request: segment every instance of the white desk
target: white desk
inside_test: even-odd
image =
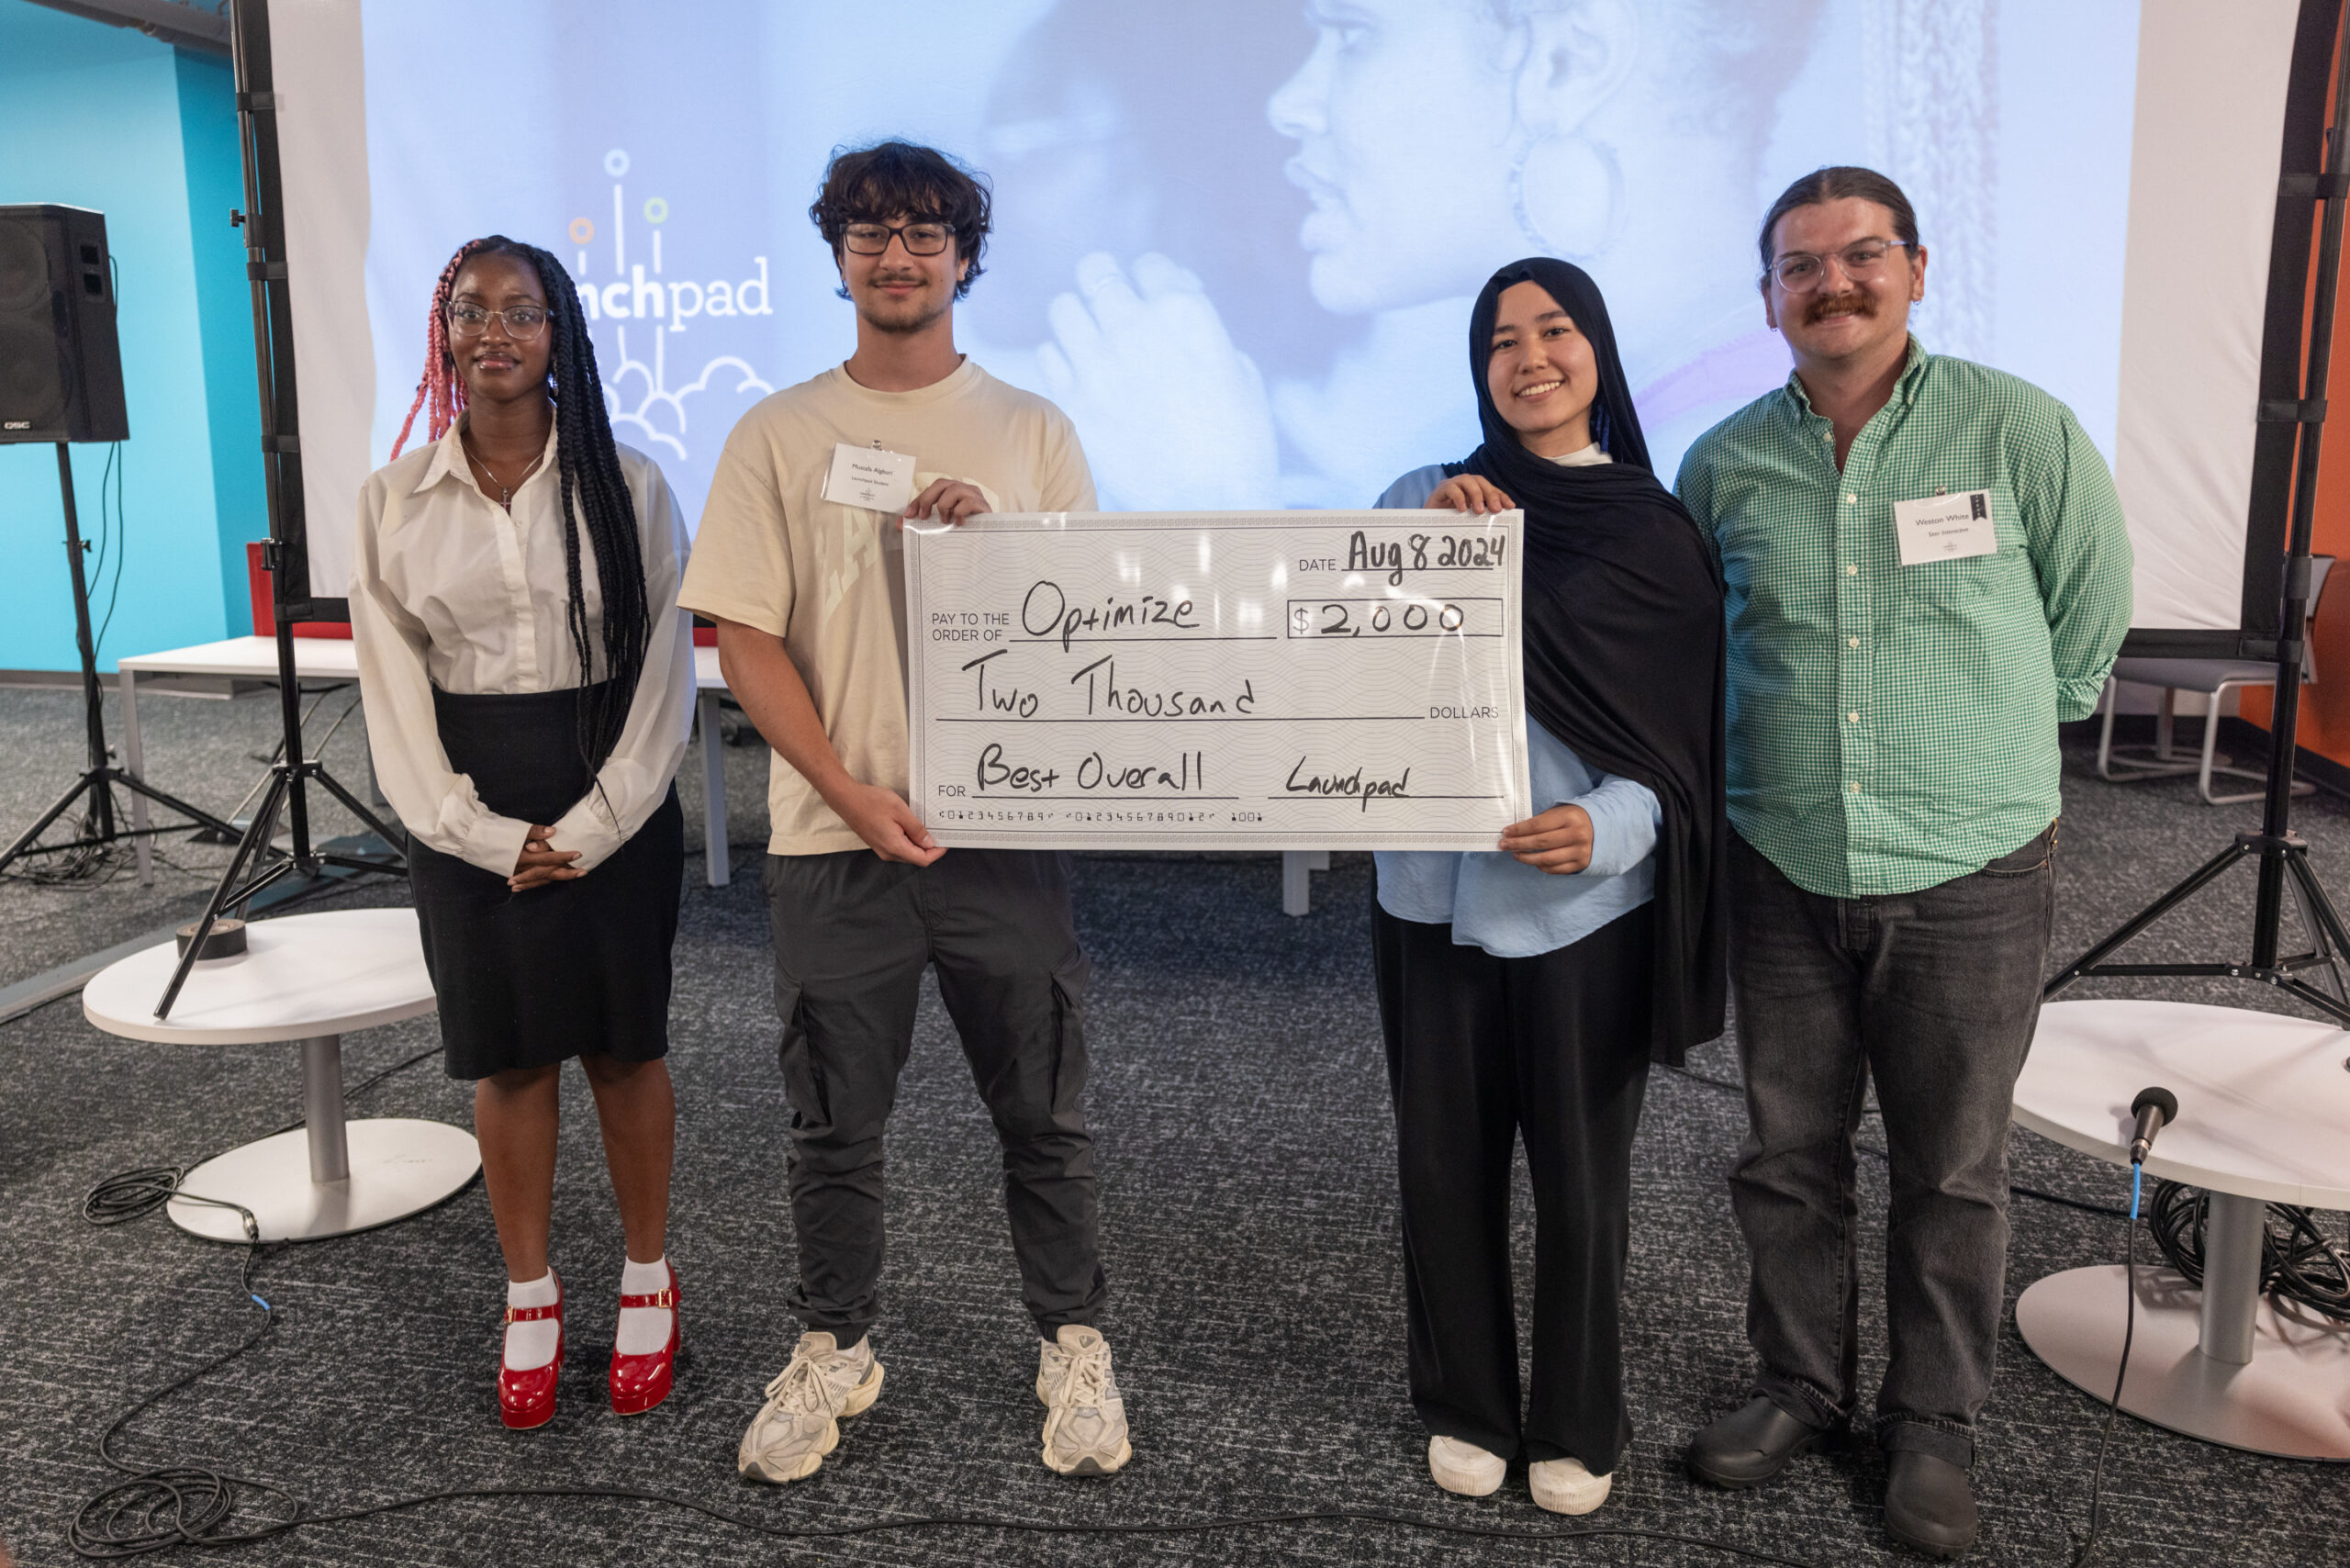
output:
[[[125,767],[133,776],[143,776],[143,752],[137,711],[137,687],[140,678],[200,678],[274,684],[279,674],[275,639],[250,636],[121,659],[119,666],[125,734]],[[718,738],[719,695],[725,689],[714,646],[695,648],[699,711],[703,739],[706,877],[709,886],[724,886],[730,881],[722,754]],[[358,675],[354,645],[349,639],[293,638],[297,678],[304,684],[356,682]],[[150,884],[152,879],[150,840],[143,834],[135,840],[140,881]],[[149,825],[145,798],[132,795],[132,824],[142,831]]]
[[[442,1203],[472,1182],[481,1164],[473,1135],[443,1123],[405,1118],[344,1121],[340,1037],[345,1032],[430,1014],[436,1006],[413,910],[376,909],[291,915],[251,924],[247,954],[196,964],[166,1022],[153,1013],[176,961],[175,945],[168,941],[116,962],[90,980],[83,992],[84,1016],[100,1029],[132,1039],[198,1046],[294,1041],[301,1047],[305,1126],[231,1150],[193,1168],[179,1184],[182,1193],[240,1204],[253,1214],[263,1240],[321,1238],[380,1226]],[[231,1242],[247,1238],[236,1210],[173,1198],[167,1208],[173,1221],[194,1234]]]
[[[2350,1208],[2350,1033],[2306,1019],[2198,1004],[2133,1000],[2048,1003],[2015,1092],[2012,1117],[2020,1126],[2126,1169],[2136,1093],[2155,1085],[2176,1093],[2180,1116],[2159,1135],[2144,1172],[2209,1191],[2203,1290],[2160,1265],[2139,1270],[2136,1334],[2121,1407],[2156,1425],[2228,1446],[2287,1457],[2350,1461],[2350,1328],[2271,1304],[2257,1289],[2266,1202],[2334,1209]],[[2053,1370],[2102,1402],[2112,1394],[2124,1329],[2127,1269],[2120,1264],[2068,1271],[2034,1282],[2017,1302],[2017,1327],[2028,1344]]]

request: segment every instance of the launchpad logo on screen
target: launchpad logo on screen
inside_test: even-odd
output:
[[[572,275],[598,342],[598,361],[616,435],[643,446],[662,461],[707,469],[729,426],[695,420],[694,401],[713,386],[737,396],[763,397],[775,389],[748,359],[733,350],[740,342],[727,330],[744,318],[773,315],[768,256],[754,255],[730,274],[723,260],[666,244],[671,204],[660,194],[633,200],[627,179],[632,163],[627,151],[615,148],[605,154],[600,167],[610,181],[609,216],[601,222],[583,212],[565,227]]]

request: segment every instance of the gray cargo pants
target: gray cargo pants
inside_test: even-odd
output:
[[[911,1044],[923,969],[930,964],[1002,1148],[1006,1207],[1026,1306],[1046,1339],[1064,1324],[1094,1324],[1107,1291],[1099,1256],[1099,1198],[1091,1142],[1080,1103],[1088,1070],[1080,1013],[1089,964],[1076,939],[1065,861],[1058,854],[958,848],[926,868],[884,861],[867,850],[767,858],[764,874],[776,951],[775,998],[783,1026],[779,1059],[791,1112],[789,1190],[798,1238],[799,1278],[786,1306],[804,1326],[853,1346],[876,1318],[884,1247],[884,1129]]]

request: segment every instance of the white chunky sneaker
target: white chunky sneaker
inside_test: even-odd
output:
[[[744,1435],[738,1452],[738,1470],[744,1476],[778,1483],[789,1483],[813,1473],[839,1441],[837,1419],[860,1414],[875,1402],[883,1382],[883,1369],[864,1338],[852,1350],[840,1350],[832,1333],[803,1332],[788,1366],[767,1386],[767,1402]]]
[[[1427,1455],[1432,1479],[1444,1490],[1465,1496],[1486,1496],[1500,1487],[1507,1466],[1502,1458],[1463,1440],[1442,1436],[1431,1436]]]
[[[1581,1462],[1571,1457],[1531,1463],[1528,1478],[1534,1501],[1546,1511],[1570,1515],[1588,1514],[1602,1506],[1612,1489],[1612,1473],[1594,1476]]]
[[[1043,1462],[1059,1475],[1106,1476],[1121,1468],[1132,1456],[1122,1397],[1113,1378],[1111,1352],[1101,1334],[1087,1326],[1065,1325],[1058,1329],[1056,1340],[1042,1343],[1035,1393],[1048,1408],[1043,1430]]]

